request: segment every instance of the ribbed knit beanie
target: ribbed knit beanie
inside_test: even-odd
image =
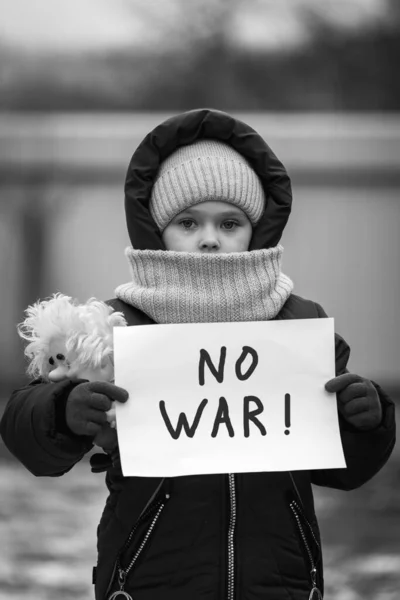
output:
[[[176,215],[191,206],[207,201],[221,201],[234,204],[243,210],[254,227],[261,217],[265,206],[265,195],[260,179],[244,157],[230,146],[217,140],[206,139],[179,148],[162,162],[153,186],[150,201],[150,211],[153,218],[161,232]]]

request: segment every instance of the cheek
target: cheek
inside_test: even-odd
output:
[[[177,251],[185,251],[190,250],[193,244],[192,240],[188,236],[185,231],[176,228],[172,226],[168,226],[164,231],[162,235],[162,239],[165,246],[166,250]]]
[[[248,250],[249,248],[252,237],[253,231],[252,227],[250,227],[247,233],[245,240],[245,250]]]
[[[247,251],[249,248],[252,235],[252,226],[241,228],[237,236],[232,241],[232,247],[231,251],[242,252]]]
[[[172,248],[171,247],[174,243],[174,233],[171,229],[169,225],[163,232],[161,237],[164,244],[167,250],[171,250]]]

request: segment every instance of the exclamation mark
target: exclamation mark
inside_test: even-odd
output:
[[[290,394],[285,394],[285,427],[290,428],[291,424],[290,417]],[[286,434],[284,435],[289,435],[290,433],[289,429],[286,429],[284,433]]]

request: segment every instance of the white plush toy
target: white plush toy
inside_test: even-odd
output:
[[[113,308],[91,297],[84,305],[69,297],[59,293],[53,295],[50,299],[39,301],[27,308],[25,312],[26,318],[18,327],[19,335],[28,342],[24,353],[30,360],[27,373],[35,378],[39,377],[50,382],[56,382],[66,379],[86,379],[90,381],[114,381],[113,347],[113,327],[127,326],[125,318],[121,312],[114,312]],[[115,426],[115,408],[113,407],[106,413],[111,426]]]

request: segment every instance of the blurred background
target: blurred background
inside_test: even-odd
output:
[[[400,320],[397,312],[400,295],[400,79],[397,72],[400,53],[400,4],[395,0],[166,0],[35,0],[0,0],[0,415],[11,390],[25,383],[23,349],[15,330],[26,306],[59,290],[83,301],[93,295],[103,299],[113,297],[115,287],[130,278],[123,252],[129,242],[125,225],[123,199],[124,176],[132,153],[149,130],[169,116],[187,109],[209,107],[227,111],[249,123],[261,134],[290,171],[294,195],[293,212],[282,241],[285,248],[284,271],[294,280],[296,293],[317,300],[336,321],[336,329],[352,346],[351,370],[377,380],[397,401],[400,396]],[[91,598],[91,566],[95,561],[95,529],[106,497],[102,475],[91,475],[87,460],[59,480],[37,480],[21,468],[0,443],[0,599]],[[397,450],[383,471],[362,489],[349,493],[316,489],[316,501],[325,546],[326,598],[341,600],[398,600],[400,587],[400,457]]]

